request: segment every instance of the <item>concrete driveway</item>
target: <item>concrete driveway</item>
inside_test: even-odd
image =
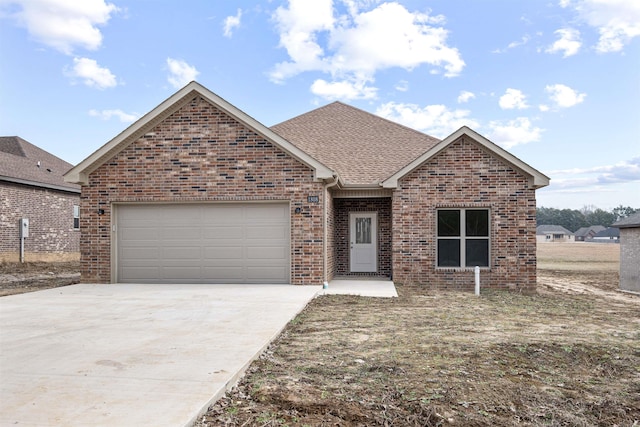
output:
[[[188,426],[241,375],[251,362],[285,326],[319,291],[320,287],[280,285],[97,285],[83,284],[0,298],[0,425],[43,426]]]

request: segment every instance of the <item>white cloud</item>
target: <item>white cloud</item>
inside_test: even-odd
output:
[[[238,8],[236,16],[230,16],[226,17],[223,23],[223,36],[230,38],[232,35],[234,29],[240,26],[242,14],[242,10]]]
[[[640,36],[640,2],[636,0],[562,0],[560,4],[563,7],[571,7],[576,11],[579,17],[589,25],[597,29],[600,35],[598,43],[595,47],[596,51],[603,53],[621,51],[634,38]]]
[[[179,89],[186,85],[188,83],[195,80],[199,74],[199,73],[195,67],[182,60],[170,58],[167,58],[167,65],[169,69],[168,81],[174,88]]]
[[[471,113],[467,110],[449,110],[445,105],[430,105],[423,107],[413,104],[407,104],[391,102],[380,105],[376,110],[376,114],[380,116],[437,137],[443,138],[449,135],[464,125],[474,128],[479,126],[478,122],[468,116]]]
[[[105,89],[117,86],[116,76],[107,68],[100,67],[95,60],[87,58],[74,58],[73,60],[74,64],[71,70],[66,69],[65,74],[70,77],[81,79],[85,85],[91,87],[99,89]]]
[[[409,90],[409,82],[405,80],[400,80],[395,86],[396,91],[405,92]]]
[[[586,94],[577,92],[577,91],[563,84],[555,84],[546,86],[545,90],[549,95],[550,100],[553,102],[556,108],[566,108],[574,106],[584,101]]]
[[[544,51],[548,53],[557,53],[562,52],[564,58],[577,54],[582,45],[580,38],[580,34],[578,30],[570,28],[565,28],[554,31],[559,37],[550,47]]]
[[[525,117],[519,117],[504,124],[502,121],[490,121],[489,126],[490,130],[489,135],[489,139],[501,146],[508,149],[515,146],[537,141],[539,140],[543,129],[534,126],[529,119]]]
[[[526,96],[519,89],[508,88],[505,93],[505,94],[500,97],[499,102],[499,106],[503,109],[525,109],[529,107],[526,102]]]
[[[280,46],[285,48],[289,57],[287,61],[277,63],[269,75],[272,81],[281,82],[297,74],[308,71],[318,71],[330,74],[333,80],[344,80],[361,84],[373,82],[377,71],[395,67],[411,70],[425,64],[431,66],[433,71],[452,77],[458,75],[465,65],[458,50],[447,45],[448,31],[441,27],[444,21],[442,16],[431,16],[426,13],[411,12],[397,2],[387,2],[378,5],[376,1],[346,1],[346,14],[339,15],[332,0],[290,0],[287,7],[279,7],[273,16],[280,34]]]
[[[504,53],[510,50],[526,44],[530,41],[531,37],[528,35],[526,35],[521,38],[521,40],[512,42],[508,44],[507,48],[499,49],[499,48],[492,51],[492,53]]]
[[[329,82],[319,79],[314,81],[311,87],[311,92],[316,95],[326,99],[334,100],[339,99],[344,100],[367,99],[372,99],[376,97],[377,89],[366,85],[366,82],[360,81],[353,82],[344,80],[345,81],[339,81]]]
[[[98,27],[107,23],[113,14],[119,10],[114,4],[108,3],[103,0],[5,0],[0,3],[7,5],[17,4],[21,6],[21,10],[9,14],[22,26],[25,27],[31,36],[39,42],[54,48],[61,52],[71,55],[76,47],[80,47],[85,49],[94,50],[100,47],[102,42],[102,34]]]
[[[608,165],[596,166],[588,168],[576,168],[560,170],[553,170],[546,173],[549,176],[553,178],[554,188],[581,188],[614,184],[640,181],[640,155],[629,160],[622,161],[612,165]]]
[[[124,123],[130,123],[136,120],[140,117],[138,114],[130,114],[123,111],[119,109],[109,110],[102,110],[100,111],[93,109],[88,112],[90,116],[99,118],[103,120],[109,120],[113,117],[117,117],[120,121]]]
[[[271,79],[276,82],[280,82],[301,72],[312,70],[324,70],[326,65],[322,59],[324,51],[317,42],[317,33],[332,29],[334,24],[332,0],[315,0],[311,2],[303,0],[290,0],[288,9],[282,6],[278,7],[274,15],[280,35],[280,46],[286,49],[291,61],[277,64],[271,74]]]
[[[461,91],[457,99],[458,104],[459,103],[466,103],[470,100],[476,98],[475,94],[469,91]]]

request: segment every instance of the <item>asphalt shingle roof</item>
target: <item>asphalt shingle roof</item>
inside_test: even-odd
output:
[[[560,234],[573,235],[573,233],[565,228],[559,225],[539,225],[536,229],[536,234],[539,235],[543,235],[549,233]]]
[[[0,180],[16,180],[35,185],[41,184],[45,186],[61,187],[78,192],[81,186],[64,182],[63,174],[72,168],[71,164],[45,151],[17,136],[1,136],[0,141]]]
[[[334,102],[271,127],[272,130],[328,167],[336,171],[346,184],[377,184],[395,173],[438,143],[438,139],[396,123],[340,102]]]
[[[637,213],[629,216],[629,217],[622,219],[618,221],[611,226],[615,227],[620,228],[625,228],[640,227],[640,212]]]

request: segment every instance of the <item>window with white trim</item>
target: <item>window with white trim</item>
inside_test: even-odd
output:
[[[73,228],[75,229],[79,229],[80,227],[80,209],[78,205],[74,205],[73,208]]]
[[[488,267],[490,242],[489,235],[489,209],[438,209],[437,214],[437,267]]]

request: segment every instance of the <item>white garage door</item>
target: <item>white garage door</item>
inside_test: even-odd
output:
[[[118,205],[116,213],[116,271],[118,283],[290,283],[289,240],[290,232],[288,203],[254,203],[230,204]]]

